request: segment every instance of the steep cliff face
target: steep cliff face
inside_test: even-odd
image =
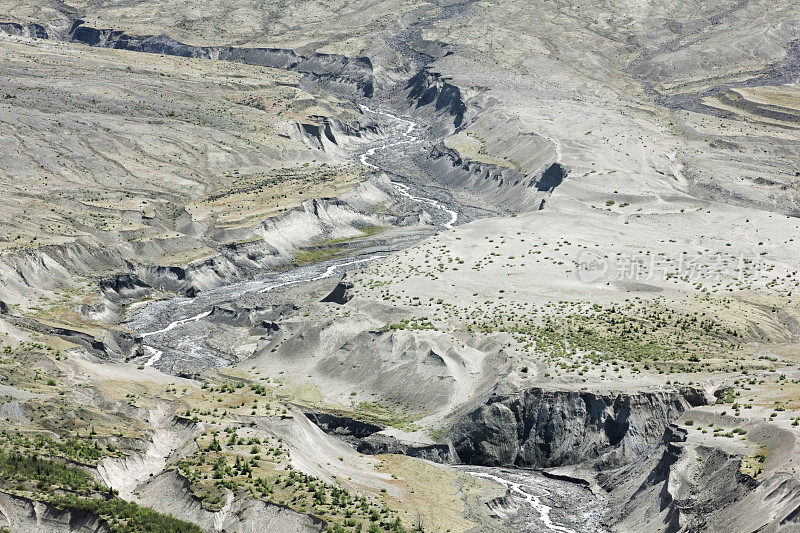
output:
[[[800,486],[789,472],[769,469],[754,478],[742,471],[742,456],[694,437],[674,423],[685,410],[707,403],[704,393],[696,389],[628,394],[550,391],[535,388],[512,394],[497,394],[457,423],[449,436],[459,462],[489,466],[548,467],[575,467],[605,491],[609,507],[605,522],[612,531],[692,532],[697,531],[796,531],[800,522]],[[767,431],[775,440],[793,442],[794,435],[772,426],[755,429],[757,438]]]
[[[548,467],[593,463],[596,468],[615,468],[632,461],[643,454],[655,443],[661,440],[668,425],[693,404],[703,403],[703,398],[693,391],[675,392],[647,392],[627,394],[551,391],[534,388],[514,394],[495,394],[483,405],[459,421],[451,431],[450,438],[460,462],[490,466]]]
[[[696,442],[686,429],[672,425],[667,428],[662,439],[654,445],[651,453],[623,467],[603,472],[597,476],[598,485],[608,492],[610,507],[606,520],[615,531],[653,531],[676,532],[712,531],[797,531],[800,512],[800,486],[790,473],[768,470],[754,478],[741,471],[742,457],[719,448]],[[773,426],[772,432],[782,432]]]
[[[712,511],[730,507],[758,486],[754,479],[739,472],[740,459],[721,450],[704,446],[687,452],[683,444],[686,439],[686,431],[673,426],[667,428],[662,439],[649,459],[614,471],[604,472],[597,477],[600,485],[611,493],[613,498],[621,498],[609,517],[609,522],[617,524],[624,530],[631,528],[653,531],[698,531],[707,527]]]
[[[21,250],[4,253],[0,262],[0,298],[10,304],[15,304],[24,301],[25,295],[37,290],[56,290],[66,288],[72,288],[76,285],[74,278],[79,276],[90,277],[96,273],[127,269],[131,265],[121,253],[107,249],[102,249],[82,240],[60,245],[49,245],[33,250]]]
[[[298,62],[296,67],[297,71],[308,75],[316,82],[324,88],[332,89],[341,86],[352,87],[358,95],[368,98],[373,98],[374,92],[373,65],[368,57],[358,57],[352,58],[337,54],[328,54],[316,53]]]
[[[421,70],[409,80],[406,86],[407,96],[407,102],[414,114],[425,114],[437,120],[430,120],[432,124],[442,123],[445,131],[460,128],[464,122],[464,116],[467,111],[467,105],[460,88],[438,73],[427,70]]]
[[[415,457],[434,462],[445,463],[455,463],[452,451],[449,445],[445,444],[411,444],[402,442],[391,436],[383,434],[374,434],[365,438],[359,442],[357,449],[359,453],[375,455],[382,454],[400,454]]]
[[[142,36],[130,35],[120,30],[96,28],[84,25],[83,20],[75,20],[68,32],[56,31],[39,24],[0,23],[0,32],[8,34],[35,38],[67,40],[92,46],[194,58],[222,60],[296,71],[305,75],[325,89],[349,95],[371,98],[374,92],[373,68],[370,59],[365,57],[351,58],[343,55],[315,53],[307,57],[297,54],[293,50],[276,48],[253,48],[196,46],[182,43],[165,35],[148,35]]]
[[[88,512],[61,510],[42,502],[30,500],[22,497],[8,494],[0,493],[0,529],[5,528],[12,532],[23,532],[56,533],[66,531],[81,533],[102,533],[109,532],[110,528],[106,521]]]
[[[214,512],[206,510],[198,499],[191,494],[189,482],[176,471],[166,470],[150,479],[138,492],[137,497],[140,502],[163,513],[168,513],[178,518],[190,521],[199,525],[206,531],[220,531],[242,533],[252,533],[258,531],[294,531],[304,533],[319,532],[326,526],[325,522],[313,516],[296,512],[285,506],[242,497],[235,497],[233,493],[228,493],[228,504],[218,511]]]
[[[296,123],[293,129],[289,132],[290,138],[295,138],[310,147],[332,154],[344,157],[348,156],[347,150],[364,142],[377,140],[382,133],[381,129],[377,124],[356,122],[352,123],[344,123],[334,117],[314,116],[311,122]]]
[[[23,24],[7,22],[0,23],[0,32],[14,36],[19,36],[31,38],[40,38],[44,39],[48,38],[49,34],[48,30],[42,25],[33,23]]]
[[[434,146],[428,154],[425,166],[430,169],[437,182],[457,190],[464,190],[480,197],[482,201],[498,206],[508,212],[518,212],[538,209],[544,196],[539,184],[543,179],[538,175],[526,176],[519,170],[464,158],[455,150],[447,147],[440,143]]]

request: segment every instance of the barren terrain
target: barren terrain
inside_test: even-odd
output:
[[[0,21],[0,353],[0,526],[11,530],[144,531],[147,523],[182,531],[789,531],[799,528],[800,490],[796,445],[800,420],[798,154],[800,11],[792,2],[497,1],[265,2],[5,2]]]

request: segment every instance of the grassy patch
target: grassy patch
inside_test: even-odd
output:
[[[331,531],[344,532],[398,532],[405,531],[396,511],[377,501],[364,495],[353,495],[340,487],[303,473],[284,469],[289,463],[289,450],[280,439],[260,439],[244,428],[237,428],[231,425],[223,432],[207,432],[197,439],[198,452],[178,462],[175,466],[190,483],[193,494],[201,499],[203,507],[211,511],[219,510],[224,504],[228,490],[238,495],[245,494],[274,504],[286,506],[298,512],[315,516],[329,523]]]
[[[358,403],[353,406],[353,414],[355,418],[384,425],[386,425],[409,431],[414,431],[420,428],[414,424],[415,418],[409,414],[397,411],[392,407],[376,402],[368,402],[364,401]]]
[[[766,456],[763,452],[759,452],[742,458],[740,469],[742,473],[756,479],[763,470],[766,460]]]
[[[383,231],[383,228],[378,226],[366,226],[358,229],[361,231],[361,235],[336,239],[327,239],[313,246],[301,249],[294,257],[294,264],[301,266],[326,261],[334,258],[344,251],[345,245],[357,239],[373,236]]]
[[[120,455],[119,451],[103,446],[97,441],[90,437],[71,437],[57,440],[47,435],[39,434],[29,437],[18,432],[14,433],[3,431],[0,435],[0,440],[4,441],[18,449],[23,449],[30,453],[44,454],[45,455],[59,457],[88,465],[96,465],[103,457]]]
[[[304,249],[297,253],[294,258],[294,263],[300,266],[312,264],[329,260],[335,258],[343,249],[343,245],[331,245],[324,247],[317,247]]]

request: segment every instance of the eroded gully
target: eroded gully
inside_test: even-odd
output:
[[[328,261],[296,268],[285,272],[271,274],[255,280],[237,282],[204,292],[193,298],[179,298],[157,301],[137,306],[133,312],[128,325],[142,336],[145,353],[140,364],[170,370],[165,357],[173,357],[179,352],[181,357],[195,358],[199,368],[232,363],[204,346],[208,331],[202,321],[212,314],[211,309],[214,305],[235,300],[248,292],[266,293],[287,286],[322,280],[386,257],[385,253],[374,252],[362,255],[352,259]],[[552,508],[543,503],[540,497],[526,491],[526,483],[515,480],[502,470],[485,468],[480,471],[468,470],[471,475],[491,480],[508,488],[510,497],[530,507],[516,512],[514,521],[523,531],[553,531],[565,533],[574,533],[583,529],[575,529],[554,523],[550,516]],[[358,156],[364,166],[377,171],[382,169],[376,164],[381,153],[421,141],[415,132],[418,126],[415,122],[390,113],[361,106],[367,115],[381,116],[393,123],[397,132],[392,139],[371,147]],[[412,191],[412,185],[392,180],[392,185],[400,196],[438,211],[445,216],[439,225],[445,229],[452,229],[459,219],[458,212],[439,201]],[[168,338],[173,339],[182,338],[177,344],[165,342]],[[514,475],[525,478],[523,472]],[[495,514],[503,514],[498,508]]]
[[[287,286],[322,280],[363,266],[368,263],[386,257],[385,250],[360,254],[354,258],[328,261],[308,265],[278,273],[272,273],[255,280],[231,283],[217,288],[202,292],[194,298],[176,298],[156,301],[132,307],[127,326],[142,337],[145,353],[138,362],[144,366],[154,366],[169,372],[171,368],[169,357],[194,358],[198,370],[211,366],[221,366],[234,362],[227,356],[210,349],[204,343],[209,330],[202,323],[211,313],[214,305],[232,301],[250,292],[266,293]],[[363,165],[374,170],[381,170],[374,160],[383,152],[393,150],[401,146],[420,142],[420,138],[413,133],[418,127],[415,122],[384,111],[374,110],[362,105],[363,111],[369,115],[382,117],[389,122],[394,133],[386,140],[369,148],[358,157]],[[397,181],[391,181],[397,194],[413,202],[418,203],[441,213],[440,227],[451,230],[459,219],[458,212],[439,201],[413,192],[410,185]]]

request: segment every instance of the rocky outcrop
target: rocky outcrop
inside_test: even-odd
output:
[[[513,213],[539,209],[543,202],[563,181],[567,175],[567,169],[558,163],[551,163],[542,170],[525,175],[520,169],[509,166],[503,166],[465,158],[456,150],[439,143],[431,148],[427,156],[424,166],[428,169],[438,182],[450,188],[466,190],[478,195],[483,201],[502,208],[504,211]]]
[[[449,124],[446,129],[450,131],[460,128],[464,123],[464,116],[467,110],[466,103],[460,88],[450,82],[451,80],[438,73],[423,69],[410,79],[406,85],[407,101],[412,110],[416,114],[424,113],[436,119],[431,123],[440,122],[443,117],[448,117]]]
[[[606,521],[616,529],[672,532],[685,531],[758,530],[756,523],[745,527],[745,522],[731,523],[729,529],[720,524],[732,513],[760,486],[756,480],[740,471],[741,458],[717,448],[687,445],[687,430],[674,426],[668,426],[660,443],[656,444],[650,456],[620,468],[598,474],[598,485],[609,492],[612,505]],[[765,512],[760,516],[767,523],[771,520]],[[795,502],[798,495],[795,488]]]
[[[560,163],[553,163],[544,171],[536,182],[535,186],[538,191],[547,192],[551,192],[563,182],[567,175],[566,169]]]
[[[460,420],[451,431],[450,437],[459,460],[463,463],[491,466],[549,467],[592,463],[596,469],[615,468],[633,461],[662,439],[666,427],[697,400],[696,395],[682,392],[645,392],[630,394],[548,391],[538,387],[513,394],[495,394],[483,405]]]
[[[137,268],[137,276],[149,285],[156,287],[162,290],[179,294],[189,297],[193,297],[200,292],[189,275],[188,269],[180,266],[142,265]]]
[[[38,292],[75,287],[75,278],[80,277],[94,278],[97,273],[118,270],[127,270],[130,264],[119,252],[108,248],[100,248],[80,240],[71,243],[44,246],[36,249],[9,251],[0,256],[0,298],[10,304],[22,302],[30,295]]]
[[[349,443],[358,446],[362,439],[366,438],[384,429],[384,427],[380,425],[344,416],[323,412],[304,412],[305,416],[322,430],[329,434],[336,436]]]
[[[716,448],[702,447],[697,450],[698,454],[695,462],[702,463],[697,474],[703,482],[704,487],[692,487],[692,482],[679,473],[680,468],[675,467],[681,462],[683,449],[678,443],[686,439],[682,431],[676,428],[669,428],[664,437],[663,451],[656,466],[650,473],[629,502],[625,505],[628,515],[635,513],[634,506],[641,510],[640,496],[647,493],[652,487],[658,487],[658,503],[660,508],[667,511],[660,520],[668,531],[690,530],[694,531],[704,529],[711,510],[723,508],[740,499],[755,488],[756,484],[754,480],[740,472],[741,459]],[[612,476],[602,478],[607,483]]]
[[[152,288],[141,280],[137,275],[130,273],[126,273],[102,278],[98,281],[98,285],[101,291],[106,298],[114,302],[138,300],[145,297],[151,292]]]
[[[742,471],[742,457],[723,448],[710,446],[707,441],[681,427],[673,425],[667,427],[662,440],[654,445],[650,453],[627,465],[597,474],[598,487],[607,491],[610,508],[605,520],[613,530],[624,531],[684,532],[705,531],[755,531],[790,532],[798,530],[800,511],[800,484],[790,472],[768,467],[754,478]],[[795,437],[793,433],[770,424],[764,424],[749,429],[757,441],[773,439],[788,445],[782,452],[780,443],[768,452],[771,461],[781,462],[793,448]]]
[[[321,300],[322,302],[335,303],[341,305],[345,304],[352,299],[352,289],[354,288],[354,284],[343,279],[342,279],[326,297]]]
[[[208,320],[217,323],[237,327],[251,327],[251,310],[241,308],[231,304],[221,304],[212,306],[211,313],[208,317]]]
[[[46,503],[0,492],[0,529],[5,528],[12,533],[36,532],[41,533],[59,533],[65,531],[80,533],[104,533],[110,531],[108,524],[103,520],[95,515],[86,512],[58,509]]]
[[[383,454],[399,454],[441,463],[450,463],[455,462],[453,453],[450,447],[446,444],[423,444],[403,442],[389,435],[381,434],[374,434],[363,439],[358,443],[357,450],[361,453],[374,455]]]
[[[240,303],[226,303],[212,306],[208,320],[216,324],[222,324],[227,326],[247,328],[261,334],[277,331],[279,327],[276,321],[282,319],[295,313],[300,308],[295,304],[289,302],[273,305],[256,305],[246,302]]]
[[[55,336],[82,347],[94,355],[105,359],[126,360],[143,355],[143,349],[141,343],[141,338],[133,336],[130,332],[117,329],[106,329],[95,335],[69,327],[47,324],[31,318],[16,316],[7,318],[12,324],[25,329],[51,336]]]
[[[363,228],[413,224],[419,221],[419,213],[395,202],[389,192],[394,189],[386,177],[375,177],[336,198],[307,200],[300,206],[242,233],[238,241],[221,243],[209,239],[216,237],[224,240],[228,235],[213,235],[206,239],[208,255],[184,265],[153,264],[180,243],[173,243],[136,253],[124,242],[103,246],[90,242],[90,236],[68,243],[5,252],[0,257],[0,299],[8,306],[30,303],[34,294],[52,298],[55,291],[82,289],[81,279],[96,280],[99,293],[114,313],[120,304],[147,297],[154,289],[190,297],[233,280],[251,279],[269,269],[288,265],[299,249],[330,239],[345,239],[363,235]],[[375,213],[375,204],[397,206],[397,214]],[[86,307],[85,311],[98,317],[105,312],[98,306]]]
[[[290,131],[290,138],[295,138],[311,148],[323,151],[327,153],[343,156],[347,155],[346,151],[348,147],[352,147],[355,143],[376,139],[382,133],[381,129],[377,124],[368,122],[364,123],[360,122],[344,123],[335,117],[319,116],[312,116],[313,122],[296,123],[294,131]]]
[[[504,207],[507,211],[516,212],[532,209],[536,202],[536,178],[525,176],[516,169],[468,159],[461,156],[457,150],[446,147],[442,142],[432,147],[427,157],[427,165],[438,182],[452,188],[470,191],[481,196],[482,200]]]
[[[337,54],[328,54],[317,53],[302,59],[294,69],[311,77],[311,79],[324,88],[336,88],[342,86],[355,88],[356,94],[372,99],[374,93],[373,68],[370,58],[364,57],[352,58]]]
[[[3,33],[14,36],[19,36],[31,38],[37,38],[46,39],[49,35],[47,29],[41,25],[33,23],[23,24],[7,22],[0,22],[0,33]]]

